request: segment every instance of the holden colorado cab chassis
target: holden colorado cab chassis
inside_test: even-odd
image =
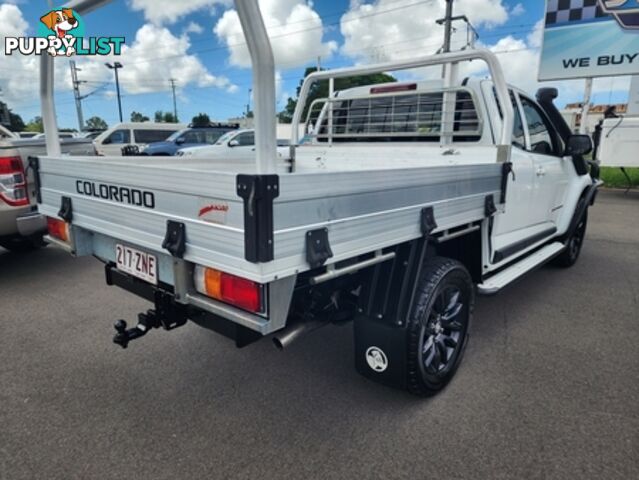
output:
[[[305,332],[332,323],[354,320],[356,369],[370,379],[428,396],[442,389],[453,376],[463,356],[476,293],[492,294],[551,259],[567,267],[577,260],[585,232],[588,207],[593,203],[598,185],[589,175],[582,156],[592,147],[589,137],[573,136],[552,103],[556,90],[541,90],[535,100],[506,85],[499,61],[489,51],[475,50],[421,57],[401,62],[317,72],[305,78],[294,117],[291,159],[279,161],[276,154],[274,69],[272,52],[256,0],[235,0],[253,61],[255,107],[256,161],[253,166],[217,160],[131,157],[67,158],[59,156],[52,100],[51,59],[42,56],[43,110],[50,151],[38,159],[39,211],[49,219],[49,240],[75,255],[94,255],[105,263],[106,281],[152,301],[154,308],[139,314],[137,325],[129,329],[123,320],[116,321],[114,342],[124,347],[156,326],[172,329],[190,321],[235,339],[239,348],[270,334],[281,349]],[[333,92],[333,78],[438,65],[445,68],[443,86],[429,82],[397,83]],[[309,90],[316,81],[329,81],[329,98],[309,106],[306,123],[314,127],[302,143],[297,137]],[[455,80],[459,61],[484,61],[493,80]],[[97,2],[85,0],[74,5],[82,13]]]

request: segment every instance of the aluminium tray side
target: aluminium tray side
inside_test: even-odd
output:
[[[72,198],[74,225],[162,254],[168,254],[161,246],[168,220],[180,221],[186,225],[187,247],[184,260],[216,268],[263,283],[308,270],[305,254],[305,234],[310,230],[327,227],[333,254],[330,263],[420,237],[420,214],[423,207],[433,205],[438,231],[483,219],[485,215],[485,197],[492,194],[498,203],[501,184],[501,167],[500,163],[394,169],[280,174],[280,194],[273,204],[274,228],[274,260],[266,263],[251,263],[244,259],[244,232],[243,201],[236,193],[236,171],[191,170],[177,166],[155,167],[151,164],[99,162],[95,157],[87,160],[41,157],[40,166],[42,204],[39,210],[46,215],[56,216],[63,196]],[[79,193],[77,182],[147,190],[155,194],[154,209],[128,205]],[[212,223],[199,218],[200,209],[208,204],[223,205],[227,210]]]

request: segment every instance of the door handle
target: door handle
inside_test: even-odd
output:
[[[546,172],[546,170],[542,167],[541,166],[537,168],[536,175],[539,177],[545,176]]]

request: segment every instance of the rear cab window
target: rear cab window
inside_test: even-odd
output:
[[[436,92],[388,95],[377,98],[346,99],[333,105],[333,142],[439,142],[442,132],[442,107],[444,99],[444,92]],[[479,115],[472,95],[466,90],[457,90],[456,95],[453,128],[453,142],[478,142],[481,138]],[[318,132],[318,141],[325,143],[328,139],[328,120],[324,117]]]

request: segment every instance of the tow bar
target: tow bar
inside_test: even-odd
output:
[[[127,348],[129,342],[142,337],[152,329],[162,327],[166,330],[172,330],[185,324],[188,319],[187,307],[175,303],[172,295],[159,291],[155,291],[155,309],[150,309],[145,313],[138,313],[138,323],[134,328],[127,329],[127,321],[120,319],[115,322],[114,327],[117,333],[113,336],[113,342],[119,345],[123,348]]]

